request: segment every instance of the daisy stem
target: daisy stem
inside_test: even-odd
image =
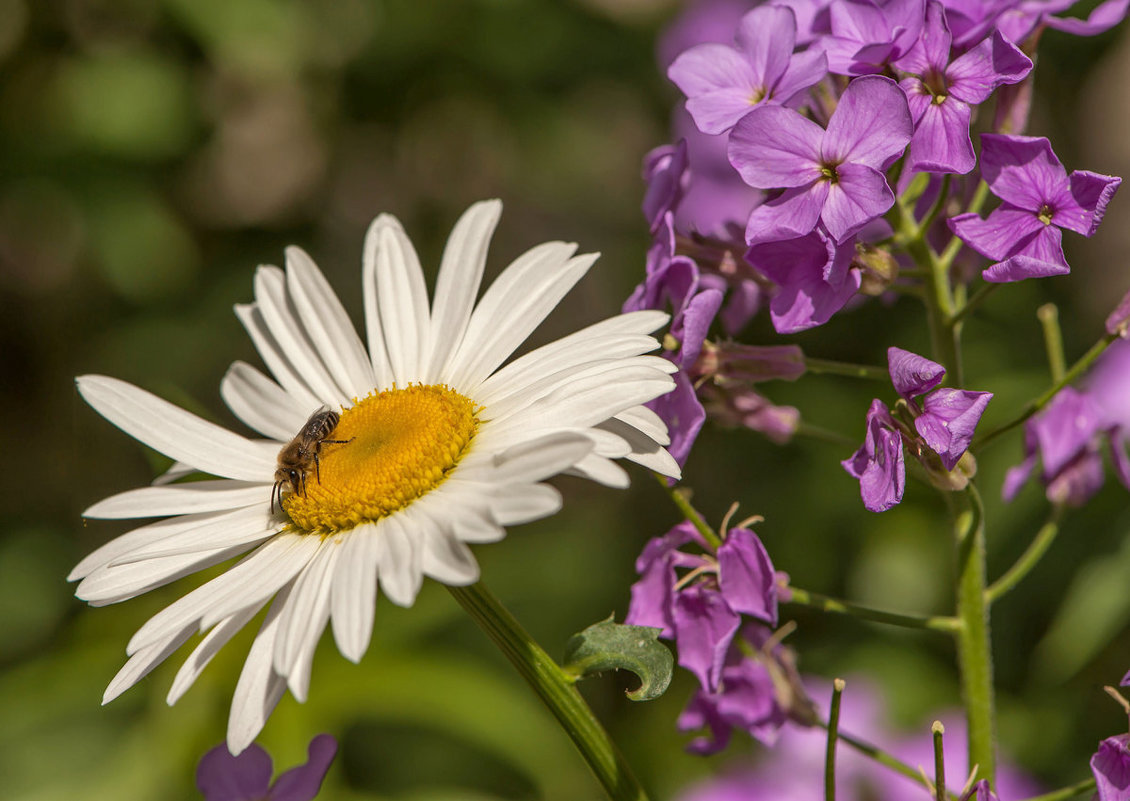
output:
[[[511,662],[555,717],[572,740],[612,801],[646,801],[647,797],[624,758],[575,686],[574,681],[533,639],[481,582],[467,587],[448,586],[448,590]]]
[[[1056,537],[1059,529],[1059,523],[1063,510],[1063,506],[1055,505],[1048,519],[1040,529],[1026,550],[1011,567],[986,589],[986,601],[991,604],[1007,593],[1021,581],[1041,559]]]
[[[827,374],[883,381],[889,381],[888,369],[883,367],[842,362],[805,356],[804,363],[807,371],[818,374]]]
[[[790,596],[787,602],[810,607],[827,612],[849,615],[863,619],[907,628],[924,629],[947,632],[955,632],[962,626],[957,618],[940,616],[934,617],[922,617],[889,612],[862,606],[798,588],[790,585],[788,591]]]
[[[978,765],[977,779],[985,779],[995,785],[995,708],[988,605],[986,585],[984,511],[980,496],[972,482],[963,493],[965,503],[954,519],[957,556],[956,592],[957,614],[961,624],[955,634],[959,672],[968,731],[969,765]]]
[[[977,439],[971,447],[979,451],[1005,433],[1022,424],[1039,411],[1064,387],[1073,382],[1082,375],[1110,344],[1119,338],[1119,333],[1105,335],[1097,342],[1064,373],[1062,377],[1040,396],[1027,404],[1019,415],[1011,420],[993,429]]]

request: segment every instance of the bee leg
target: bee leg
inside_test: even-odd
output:
[[[318,450],[315,450],[314,457],[315,466],[316,472],[316,478],[318,483],[320,484],[320,459]]]

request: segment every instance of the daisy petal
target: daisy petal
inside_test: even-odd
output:
[[[191,465],[201,471],[224,477],[249,481],[262,481],[273,474],[275,464],[264,459],[261,450],[255,448],[248,440],[194,415],[146,391],[118,379],[95,375],[86,375],[75,379],[79,392],[95,410],[113,424],[137,440],[174,459]]]
[[[238,755],[253,742],[286,689],[286,680],[272,670],[272,656],[278,632],[278,617],[289,593],[289,588],[284,588],[275,599],[253,643],[240,675],[233,698],[227,733],[228,749],[234,755]]]
[[[274,654],[274,670],[281,675],[288,676],[305,649],[317,642],[328,617],[331,583],[337,558],[342,551],[334,537],[322,541],[319,548],[295,581],[288,603],[281,613]]]
[[[112,567],[157,558],[183,555],[239,546],[249,547],[277,533],[282,524],[265,507],[257,506],[216,513],[206,513],[199,516],[200,523],[159,538],[151,539],[144,544],[123,553],[109,562]]]
[[[377,560],[376,548],[377,526],[367,524],[350,531],[341,546],[342,553],[337,565],[331,592],[331,609],[334,638],[342,655],[354,662],[359,662],[370,642],[377,596]]]
[[[487,257],[490,240],[501,215],[502,205],[498,199],[475,203],[464,213],[453,229],[444,251],[437,280],[432,314],[430,342],[433,348],[424,383],[438,382],[440,371],[463,339],[478,292]]]
[[[283,442],[288,441],[303,425],[316,406],[304,406],[296,398],[255,368],[242,361],[236,361],[229,368],[221,382],[220,391],[222,398],[235,415],[250,427],[264,435]]]
[[[191,627],[186,627],[170,638],[135,652],[119,672],[111,681],[104,693],[102,701],[103,705],[110,702],[139,681],[158,665],[190,639],[195,630]]]
[[[594,453],[593,452],[567,470],[566,473],[588,479],[609,487],[623,489],[630,486],[630,479],[626,471],[615,462]]]
[[[422,579],[419,550],[405,529],[400,516],[395,515],[382,519],[377,530],[378,556],[378,572],[381,588],[390,601],[402,607],[411,607],[420,588]]]
[[[375,378],[370,360],[343,306],[323,275],[305,251],[293,246],[286,249],[286,284],[304,328],[329,372],[348,397],[363,397],[374,385]]]
[[[249,607],[221,621],[205,636],[179,669],[166,697],[167,704],[174,705],[190,687],[219,650],[226,644],[248,623],[255,617],[265,604]]]
[[[115,519],[166,516],[170,515],[224,510],[269,503],[271,485],[266,483],[250,484],[244,481],[216,480],[166,486],[144,487],[119,493],[96,503],[83,512],[84,517],[98,519]]]
[[[517,525],[538,520],[556,513],[562,506],[562,497],[559,491],[547,484],[513,484],[494,489],[491,499],[491,512],[500,525]]]
[[[428,351],[428,335],[430,320],[427,295],[422,270],[414,248],[397,220],[391,216],[383,215],[374,222],[369,234],[374,238],[375,297],[384,344],[392,370],[392,379],[403,384],[422,379],[422,361]],[[370,349],[374,350],[373,336],[370,332]]]
[[[293,313],[292,302],[288,296],[285,274],[278,267],[262,266],[256,271],[254,286],[257,306],[272,335],[295,368],[323,404],[333,407],[347,402],[350,396],[333,379],[319,355],[314,349],[303,326]]]
[[[257,351],[271,373],[288,394],[292,396],[299,408],[313,410],[321,406],[322,402],[296,370],[278,342],[273,336],[258,304],[238,304],[233,308],[251,339]]]

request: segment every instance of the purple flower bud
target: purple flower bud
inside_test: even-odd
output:
[[[642,206],[643,213],[648,222],[650,230],[655,233],[661,224],[666,213],[674,209],[679,203],[689,181],[687,170],[687,146],[683,140],[675,145],[666,145],[653,149],[644,157],[643,178],[647,184],[647,188]]]

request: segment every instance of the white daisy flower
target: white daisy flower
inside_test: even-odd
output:
[[[221,381],[221,396],[237,416],[266,439],[248,438],[212,424],[128,383],[101,375],[77,378],[79,392],[96,411],[134,438],[176,460],[174,467],[153,485],[120,493],[95,504],[83,514],[92,518],[162,518],[116,538],[87,557],[71,573],[77,596],[95,606],[119,602],[246,553],[231,568],[154,615],[127,644],[128,661],[105,691],[104,704],[119,695],[199,632],[206,632],[177,674],[166,700],[177,702],[224,643],[270,604],[235,689],[227,736],[229,749],[237,755],[254,740],[287,687],[300,702],[306,699],[315,647],[329,621],[340,652],[356,663],[369,646],[378,586],[398,606],[412,605],[425,575],[450,585],[469,585],[480,576],[467,544],[500,541],[508,527],[558,512],[562,496],[543,480],[560,473],[579,475],[615,488],[628,485],[628,475],[613,459],[625,458],[668,476],[678,476],[663,422],[643,404],[673,389],[672,362],[646,354],[659,346],[649,334],[665,323],[666,314],[644,311],[609,318],[503,364],[593,264],[596,254],[573,256],[576,244],[546,242],[517,257],[475,303],[500,202],[487,200],[471,207],[460,219],[446,244],[431,306],[416,252],[396,218],[382,214],[369,227],[364,246],[362,283],[368,347],[361,341],[337,297],[309,256],[296,246],[286,251],[286,271],[264,265],[254,275],[255,302],[235,308],[273,378],[242,362],[235,362]],[[286,448],[320,410],[324,427],[303,443]],[[195,471],[212,477],[187,483],[169,482]]]

